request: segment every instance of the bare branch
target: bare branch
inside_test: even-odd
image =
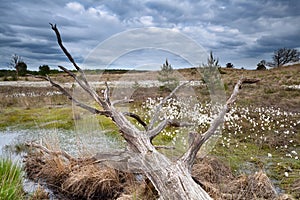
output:
[[[81,69],[76,63],[71,55],[68,51],[64,46],[62,42],[61,36],[57,28],[56,24],[48,23],[51,25],[52,31],[53,29],[55,33],[57,38],[57,41],[60,47],[69,60],[73,65],[76,69],[78,71],[81,73],[83,80],[87,86],[88,84],[88,83],[82,70]]]
[[[156,122],[158,118],[159,112],[164,104],[168,101],[167,100],[171,98],[177,91],[178,90],[183,86],[187,84],[186,82],[184,83],[182,83],[175,88],[168,96],[163,99],[159,105],[157,105],[152,119],[150,122],[149,126],[149,130],[151,130]]]
[[[175,147],[173,146],[168,146],[158,145],[153,146],[157,149],[175,149]]]
[[[193,126],[196,124],[186,122],[182,122],[175,120],[169,120],[169,124],[168,125],[172,127],[188,127]]]
[[[233,103],[234,103],[235,99],[236,100],[239,90],[240,89],[242,84],[246,82],[245,81],[248,79],[243,78],[239,80],[236,84],[232,93],[230,97],[227,101],[226,105],[228,106]]]
[[[224,117],[225,115],[228,111],[229,106],[235,101],[240,88],[243,83],[245,79],[243,78],[238,81],[238,82],[235,86],[233,91],[230,97],[219,113],[217,117],[214,119],[209,128],[204,134],[190,133],[190,146],[186,153],[179,159],[186,165],[186,166],[190,171],[194,161],[197,153],[201,147],[211,136],[215,134],[220,125],[223,123]]]
[[[63,93],[66,97],[73,102],[78,106],[92,113],[92,114],[96,114],[103,115],[107,117],[111,117],[111,112],[107,111],[102,111],[87,105],[81,102],[76,99],[66,90],[58,84],[54,82],[53,81],[49,76],[33,76],[36,78],[45,79],[43,80],[49,81],[52,86],[55,87]]]
[[[94,160],[93,164],[99,163],[107,165],[108,167],[112,167],[123,171],[138,173],[143,173],[143,165],[141,165],[141,161],[137,155],[137,154],[126,150],[124,151],[102,152],[98,152],[97,154],[92,157],[95,161]]]
[[[160,122],[156,127],[150,130],[149,131],[148,135],[151,141],[163,130],[167,127],[168,123],[168,120],[163,120],[165,121]]]
[[[105,86],[106,86],[104,93],[104,98],[106,102],[110,105],[111,105],[110,100],[110,96],[109,98],[110,92],[107,82],[105,82]]]
[[[96,153],[93,157],[96,161],[94,162],[103,162],[107,161],[122,162],[128,162],[128,161],[130,158],[130,152],[126,150],[122,151],[106,152],[100,152]]]
[[[171,120],[167,119],[161,122],[154,128],[150,130],[149,131],[148,135],[151,141],[163,130],[168,126],[179,127],[186,127],[191,126],[194,124],[183,122],[179,122],[175,120]]]
[[[62,66],[57,66],[72,77],[86,92],[101,106],[102,106],[104,110],[107,110],[107,105],[99,96],[96,92],[96,91],[92,89],[89,85],[87,85],[73,73],[64,67]]]
[[[91,95],[98,104],[102,106],[104,110],[107,110],[108,106],[89,85],[87,80],[83,72],[79,66],[76,63],[71,55],[68,51],[64,46],[59,32],[56,26],[56,24],[52,25],[54,24],[49,23],[54,31],[56,35],[58,44],[63,51],[66,56],[67,56],[69,60],[80,74],[81,74],[80,79],[73,73],[61,66],[58,67],[61,68],[63,70],[76,80],[77,83],[87,92]]]
[[[25,143],[26,146],[30,147],[34,147],[40,149],[44,152],[48,154],[51,154],[57,156],[63,156],[69,160],[71,161],[75,161],[76,159],[74,158],[66,152],[64,151],[54,151],[50,150],[47,148],[41,145],[37,144],[33,142],[29,143]]]
[[[116,106],[114,105],[125,103],[131,103],[135,100],[131,99],[124,99],[120,100],[116,100],[111,102],[111,105]]]
[[[134,113],[127,112],[123,112],[123,115],[128,116],[137,120],[145,129],[146,130],[148,130],[147,124],[140,118],[140,116]]]

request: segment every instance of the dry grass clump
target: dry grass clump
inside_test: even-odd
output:
[[[74,199],[115,199],[122,191],[119,174],[116,170],[106,167],[91,163],[88,161],[83,161],[80,163],[71,162],[59,155],[49,155],[44,152],[34,150],[36,151],[29,152],[25,160],[25,170],[28,177],[29,178],[35,181],[43,181],[54,193],[58,193],[66,198]]]
[[[34,192],[28,199],[31,200],[46,200],[50,199],[49,193],[46,191],[45,190],[43,187],[44,186],[38,185],[37,189]]]
[[[30,150],[25,158],[25,170],[28,177],[36,182],[42,182],[58,196],[64,199],[125,199],[130,197],[132,199],[144,199],[146,196],[148,200],[156,199],[157,193],[149,180],[143,178],[142,180],[137,180],[135,174],[122,172],[117,170],[95,162],[92,158],[86,158],[76,159],[68,155],[61,151],[52,151],[43,147],[44,148],[35,148]]]
[[[198,159],[193,166],[193,168],[192,175],[202,182],[208,182],[213,184],[217,184],[228,181],[233,179],[233,176],[229,167],[216,158],[214,157],[206,157],[203,159]]]
[[[135,174],[122,172],[98,163],[94,160],[90,158],[77,159],[73,158],[61,151],[52,151],[43,147],[34,149],[29,152],[25,160],[25,169],[28,177],[36,181],[43,181],[52,191],[65,199],[115,199],[119,200],[136,199],[146,199],[153,200],[159,197],[151,182],[142,175],[138,178]],[[243,175],[236,177],[232,174],[231,169],[215,157],[207,157],[195,161],[192,173],[194,180],[200,184],[209,194],[213,199],[220,200],[246,200],[250,199],[283,200],[292,200],[291,196],[285,195],[279,196],[275,190],[270,180],[264,172],[260,171],[251,175]],[[295,190],[299,189],[299,181],[292,186]]]
[[[299,178],[292,184],[291,188],[292,186],[292,191],[296,194],[296,198],[299,198],[300,200],[300,178]],[[297,193],[295,192],[298,191]]]
[[[73,170],[69,173],[67,178],[63,181],[61,187],[63,191],[67,191],[70,195],[82,198],[91,199],[107,199],[114,198],[119,195],[122,189],[122,185],[120,183],[119,176],[118,172],[114,169],[106,167],[93,164],[89,164],[84,166],[83,166]]]
[[[141,181],[137,181],[133,179],[128,179],[126,183],[125,182],[124,193],[116,200],[133,200],[131,199],[138,200],[145,200],[143,199],[151,200],[155,200],[159,198],[158,193],[155,188],[152,184],[149,179],[145,179]]]
[[[276,199],[278,196],[273,185],[267,175],[261,171],[258,172],[252,175],[247,176],[245,175],[240,176],[239,178],[230,182],[227,186],[227,192],[232,195],[233,200],[234,199],[266,199]]]
[[[279,196],[270,180],[264,172],[260,171],[252,175],[242,175],[235,178],[230,170],[228,166],[225,165],[216,158],[209,158],[207,157],[202,160],[197,161],[193,167],[193,171],[192,173],[195,179],[199,181],[201,186],[209,193],[211,197],[217,200],[237,200],[260,199],[272,200],[293,199],[286,195]]]

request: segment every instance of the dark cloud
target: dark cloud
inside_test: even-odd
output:
[[[241,41],[229,40],[225,41],[220,41],[220,45],[221,43],[224,47],[233,48],[231,47],[236,47],[245,45],[245,42]]]
[[[275,36],[270,35],[266,36],[263,36],[257,40],[257,44],[261,46],[266,46],[276,49],[283,47],[292,48],[296,48],[300,47],[300,35],[291,35],[287,34],[289,35]]]
[[[64,43],[79,62],[83,62],[85,57],[99,44],[113,35],[133,28],[152,27],[169,28],[183,33],[197,42],[209,51],[213,50],[222,64],[234,61],[246,67],[256,66],[257,60],[263,59],[267,60],[271,59],[270,55],[277,49],[282,47],[295,48],[300,48],[300,30],[299,26],[300,16],[300,2],[296,0],[258,0],[248,1],[226,0],[214,0],[210,1],[200,0],[167,0],[163,1],[155,0],[130,0],[126,1],[118,0],[103,0],[99,1],[93,0],[29,0],[25,1],[13,0],[2,0],[0,8],[1,15],[0,20],[0,66],[4,67],[14,53],[22,56],[32,66],[38,66],[43,63],[69,65],[57,45],[55,36],[48,23],[56,23],[60,29]]]

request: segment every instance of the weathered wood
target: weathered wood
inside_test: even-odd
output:
[[[113,106],[117,102],[124,102],[118,100],[111,102],[109,88],[107,84],[103,97],[99,96],[94,89],[90,87],[81,69],[75,62],[71,55],[63,45],[59,32],[56,25],[50,25],[56,34],[57,40],[60,47],[81,75],[79,78],[73,73],[63,67],[59,67],[70,75],[102,108],[104,111],[89,107],[82,103],[80,103],[64,90],[60,85],[55,83],[49,78],[48,79],[52,85],[60,90],[79,106],[94,113],[110,117],[119,129],[120,133],[127,143],[127,147],[124,152],[100,153],[94,156],[95,162],[107,163],[126,171],[141,172],[147,176],[159,193],[160,199],[165,200],[172,200],[176,199],[185,200],[207,200],[211,199],[207,193],[193,179],[191,175],[191,168],[194,162],[197,153],[200,148],[216,131],[222,123],[228,108],[235,100],[239,89],[245,79],[240,80],[236,85],[232,94],[218,115],[211,124],[209,129],[203,134],[195,133],[190,133],[190,145],[186,153],[175,162],[170,160],[164,155],[158,151],[151,141],[168,126],[178,126],[191,125],[186,123],[180,123],[166,119],[161,122],[157,122],[160,109],[165,102],[174,95],[177,90],[184,85],[182,84],[177,87],[158,105],[148,126],[138,115],[134,114],[120,112]],[[142,132],[124,116],[131,116],[146,128]]]
[[[243,83],[248,84],[252,84],[256,83],[260,81],[260,79],[254,79],[246,78],[248,79],[244,79]]]

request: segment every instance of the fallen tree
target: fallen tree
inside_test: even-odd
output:
[[[132,101],[127,99],[121,100],[111,100],[109,87],[107,83],[102,97],[89,84],[84,73],[74,60],[71,55],[64,46],[59,32],[56,25],[50,24],[56,35],[59,46],[80,75],[77,75],[64,67],[60,66],[58,67],[72,77],[77,83],[101,108],[93,107],[86,104],[78,100],[69,92],[60,85],[52,80],[49,76],[39,76],[48,81],[65,95],[78,106],[94,114],[106,116],[112,120],[118,128],[121,135],[125,140],[127,144],[126,150],[118,152],[106,153],[97,153],[92,159],[93,163],[97,163],[101,164],[105,163],[125,171],[138,172],[144,174],[151,182],[157,191],[160,199],[182,199],[207,200],[212,198],[208,194],[199,184],[195,182],[191,175],[191,170],[198,152],[202,145],[214,135],[222,123],[225,115],[228,111],[230,106],[236,99],[241,85],[248,79],[242,79],[237,82],[231,95],[210,125],[207,131],[203,133],[193,132],[189,134],[189,146],[186,152],[180,157],[176,161],[172,161],[163,154],[158,151],[156,147],[152,144],[152,140],[162,132],[167,126],[187,126],[187,123],[181,123],[168,119],[159,121],[159,111],[162,105],[176,93],[184,84],[179,85],[166,97],[162,101],[157,107],[155,112],[148,125],[137,114],[126,112],[121,112],[114,106],[120,103]],[[144,128],[144,130],[138,129],[127,117],[135,118]],[[68,154],[64,153],[65,157],[71,158]],[[53,152],[57,155],[61,152]],[[33,147],[38,145],[31,144]]]

